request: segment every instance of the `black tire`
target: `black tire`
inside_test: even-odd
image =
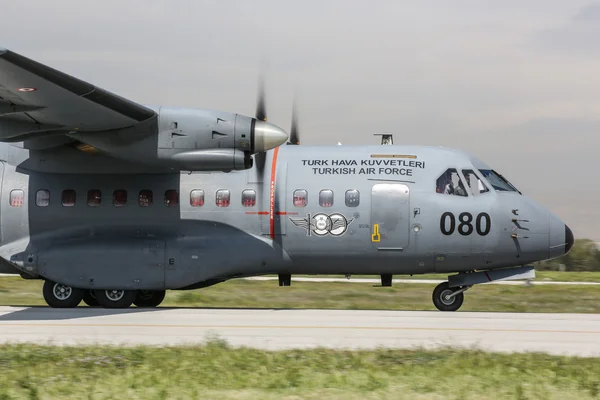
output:
[[[43,286],[43,297],[48,305],[53,308],[73,308],[78,306],[82,299],[84,294],[84,290],[64,285],[46,279]]]
[[[432,295],[432,299],[435,306],[438,310],[443,311],[455,311],[459,309],[462,305],[464,300],[464,291],[458,294],[449,300],[443,297],[453,292],[459,288],[450,289],[448,282],[443,282],[438,285],[434,290]]]
[[[97,300],[99,305],[104,308],[126,308],[130,307],[133,302],[135,298],[135,291],[131,290],[112,290],[94,290],[94,294]]]
[[[97,298],[96,299],[94,290],[85,290],[84,292],[83,299],[84,303],[85,303],[90,307],[98,307],[99,305]]]
[[[166,290],[137,290],[136,297],[133,303],[138,307],[156,307],[161,304],[164,299],[166,294]]]

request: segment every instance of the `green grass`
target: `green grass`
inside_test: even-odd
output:
[[[243,348],[231,348],[223,341],[213,340],[202,346],[154,348],[144,347],[127,348],[109,347],[48,347],[29,345],[0,345],[0,399],[163,399],[332,399],[588,399],[597,398],[600,392],[600,359],[563,357],[538,354],[498,354],[475,351],[445,349],[440,351],[378,349],[369,351],[305,350],[291,350],[272,352]]]
[[[436,284],[396,284],[392,287],[379,287],[379,284],[330,282],[323,283],[293,282],[291,287],[279,287],[277,281],[258,281],[234,280],[206,288],[190,291],[168,291],[165,300],[161,306],[184,307],[220,307],[362,309],[413,310],[435,310],[431,300],[431,294]],[[519,312],[600,313],[600,286],[568,285],[521,286],[489,285],[477,285],[466,292],[464,305],[459,311]],[[19,277],[0,277],[0,305],[26,306],[45,305],[41,292],[42,282],[37,280],[24,280]],[[549,279],[558,274],[566,274],[560,280],[575,279],[580,274],[582,279],[593,280],[595,277],[587,273],[550,273]]]

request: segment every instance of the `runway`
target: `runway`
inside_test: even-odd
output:
[[[328,310],[167,308],[111,310],[82,307],[66,310],[43,307],[0,307],[0,342],[26,342],[42,344],[64,344],[68,345],[91,344],[131,345],[142,344],[155,345],[200,344],[211,336],[218,336],[234,346],[242,345],[272,350],[295,348],[325,347],[343,349],[386,347],[398,348],[456,346],[482,349],[488,351],[514,352],[531,351],[580,356],[600,356],[600,315],[588,314],[479,313],[463,312],[447,313],[437,312]]]

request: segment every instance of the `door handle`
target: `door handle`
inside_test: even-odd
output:
[[[374,224],[373,227],[372,242],[380,242],[381,236],[380,238],[379,230],[379,226],[378,224]]]

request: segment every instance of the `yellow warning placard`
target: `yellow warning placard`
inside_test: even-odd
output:
[[[372,238],[372,242],[380,242],[381,236],[380,238],[379,229],[379,225],[377,224],[373,224],[373,231]]]

